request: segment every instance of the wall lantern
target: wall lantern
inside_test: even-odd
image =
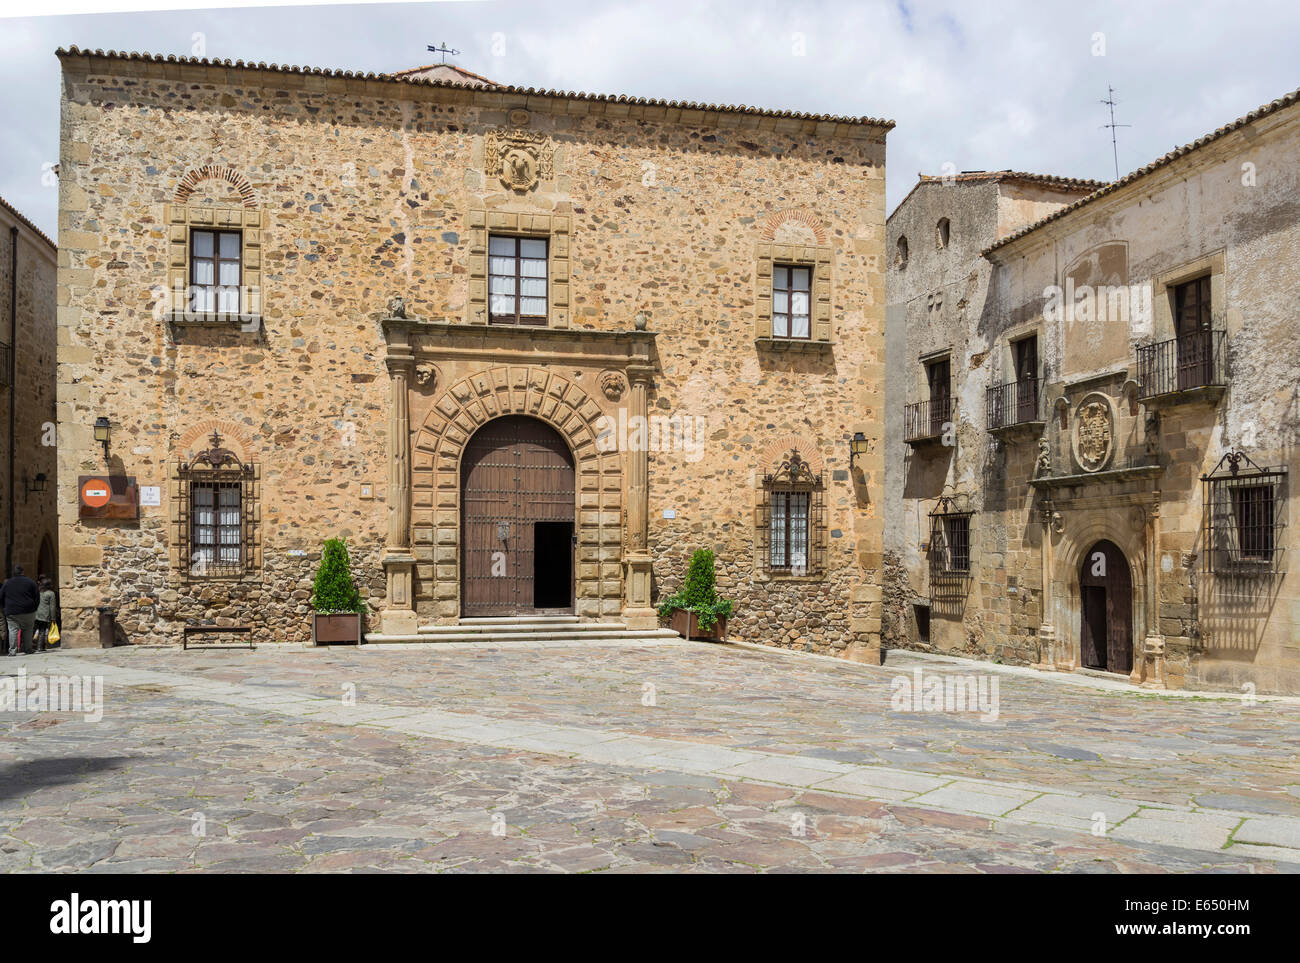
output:
[[[853,436],[850,442],[850,458],[849,465],[851,470],[854,466],[856,457],[864,455],[868,452],[868,442],[863,432],[856,432]]]
[[[108,460],[111,435],[111,425],[109,419],[104,416],[99,416],[94,423],[94,437],[95,441],[102,444],[104,449],[106,462]]]
[[[29,483],[26,473],[23,476],[25,495],[29,495],[32,493],[43,493],[46,489],[47,476],[44,472],[36,474],[33,480]]]

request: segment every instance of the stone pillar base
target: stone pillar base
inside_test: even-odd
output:
[[[873,665],[884,665],[884,651],[878,640],[876,642],[854,642],[847,647],[843,655],[845,660],[857,663]]]
[[[624,568],[626,597],[622,617],[629,628],[638,629],[652,629],[658,627],[658,618],[656,610],[650,605],[652,564],[651,556],[644,553],[632,553],[625,557]]]
[[[1153,635],[1145,639],[1141,659],[1135,659],[1134,668],[1129,681],[1148,689],[1165,689],[1165,642],[1163,636]]]
[[[384,609],[380,613],[382,633],[386,635],[416,635],[418,619],[416,613],[409,609]]]
[[[1055,633],[1052,625],[1044,624],[1040,626],[1038,635],[1040,648],[1039,659],[1032,667],[1041,671],[1056,671],[1056,665],[1054,658],[1055,650]]]
[[[417,618],[413,605],[413,578],[415,558],[410,554],[395,553],[384,556],[381,560],[386,576],[386,606],[381,612],[383,634],[415,634],[417,626]]]

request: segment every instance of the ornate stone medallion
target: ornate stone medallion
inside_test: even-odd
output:
[[[505,131],[491,131],[485,137],[485,167],[488,173],[497,177],[503,186],[520,193],[526,192],[536,187],[541,180],[554,178],[554,149],[545,135],[518,128]]]
[[[1093,393],[1084,398],[1077,409],[1074,421],[1073,448],[1076,460],[1084,472],[1094,472],[1102,470],[1110,462],[1114,449],[1114,412],[1110,400],[1100,393]]]

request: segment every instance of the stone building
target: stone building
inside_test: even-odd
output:
[[[0,357],[0,429],[5,457],[0,467],[0,532],[3,538],[5,574],[19,564],[28,575],[58,576],[56,493],[55,371],[57,250],[54,243],[15,208],[0,198]]]
[[[1300,421],[1292,294],[1297,285],[1300,107],[1292,93],[1109,185],[1039,179],[1032,196],[1005,196],[1020,175],[981,175],[945,185],[926,181],[889,217],[887,244],[896,257],[890,271],[888,351],[907,365],[888,385],[887,458],[904,466],[887,491],[886,644],[955,652],[1047,669],[1109,672],[1148,686],[1300,693],[1300,601],[1288,561],[1296,545],[1288,498]]]
[[[187,620],[255,621],[267,639],[308,639],[307,595],[323,539],[345,537],[379,638],[417,638],[466,618],[558,616],[652,631],[656,602],[679,586],[693,549],[716,551],[720,591],[737,601],[730,636],[861,659],[879,658],[882,537],[885,121],[523,89],[427,68],[387,76],[74,49],[58,52],[63,65],[59,395],[64,606],[73,641],[89,642],[96,605],[113,604],[128,640],[175,640]],[[88,509],[76,486],[100,476],[117,512]],[[97,420],[107,420],[107,443],[93,440]]]

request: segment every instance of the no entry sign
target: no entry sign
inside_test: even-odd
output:
[[[132,520],[138,517],[139,496],[135,477],[128,476],[107,475],[103,476],[78,476],[79,517]]]

